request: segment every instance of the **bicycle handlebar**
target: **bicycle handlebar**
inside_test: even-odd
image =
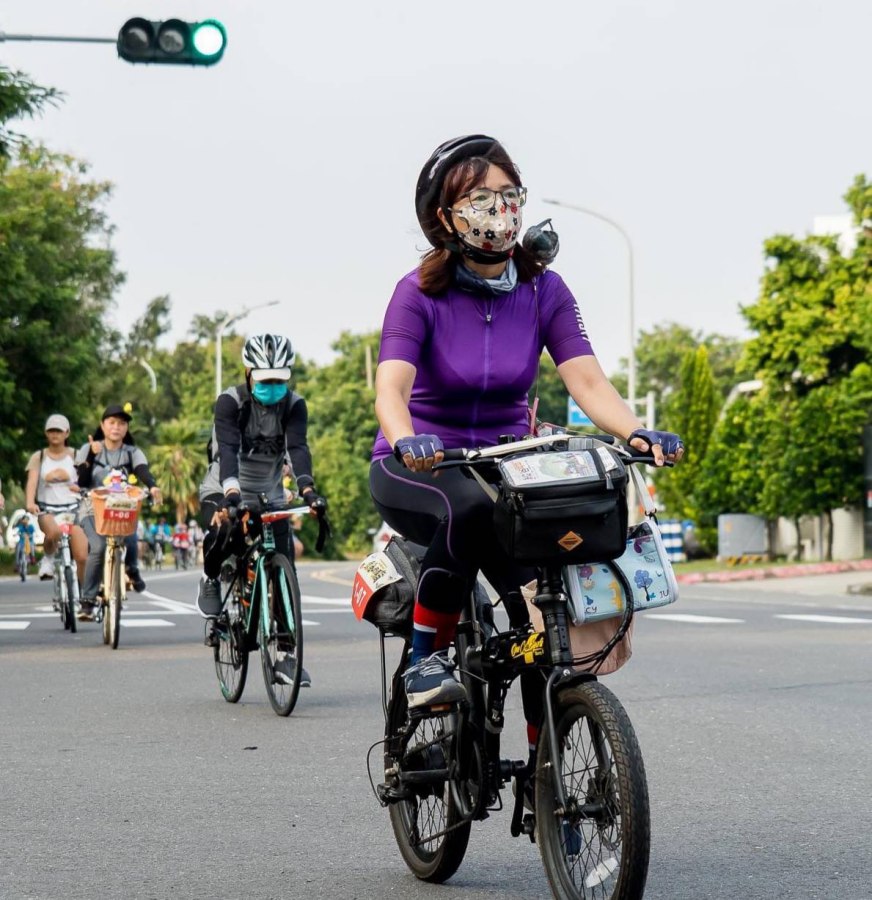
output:
[[[588,450],[600,445],[609,447],[621,455],[625,464],[641,463],[651,465],[656,465],[655,458],[651,454],[641,452],[632,447],[615,446],[615,438],[611,435],[577,435],[559,434],[521,440],[482,448],[453,448],[443,450],[443,461],[433,466],[434,470],[478,463],[495,461],[502,457],[544,447],[551,447],[556,444],[566,444],[566,450]],[[665,461],[664,465],[668,467],[674,466],[672,462]]]
[[[314,509],[308,505],[293,506],[283,501],[270,501],[265,494],[261,494],[258,501],[243,501],[238,504],[227,507],[228,516],[233,521],[238,521],[240,515],[247,513],[260,520],[265,514],[272,519],[289,518],[295,515],[301,515],[314,513],[318,519],[319,531],[315,547],[316,552],[321,553],[325,545],[327,539],[333,532],[324,508]]]

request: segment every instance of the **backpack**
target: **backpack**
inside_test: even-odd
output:
[[[250,392],[245,384],[229,388],[224,393],[231,395],[237,403],[238,410],[237,417],[237,424],[240,434],[243,435],[251,415],[251,408],[252,400]],[[289,390],[280,403],[281,407],[281,421],[285,429],[291,409],[300,396]],[[219,459],[218,444],[214,423],[212,431],[205,448],[208,466]]]

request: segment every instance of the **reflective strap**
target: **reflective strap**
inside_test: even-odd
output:
[[[656,515],[657,509],[649,493],[646,482],[637,465],[633,464],[629,464],[630,471],[640,499],[646,515],[652,517]]]

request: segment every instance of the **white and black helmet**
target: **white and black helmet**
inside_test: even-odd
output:
[[[252,370],[252,380],[257,381],[290,379],[292,366],[295,360],[295,354],[289,338],[276,334],[262,334],[248,337],[242,351],[242,360],[245,367]]]

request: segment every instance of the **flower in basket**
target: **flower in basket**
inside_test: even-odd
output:
[[[138,479],[136,478],[135,474],[131,473],[128,477],[126,482],[130,485],[135,485],[138,483]]]

